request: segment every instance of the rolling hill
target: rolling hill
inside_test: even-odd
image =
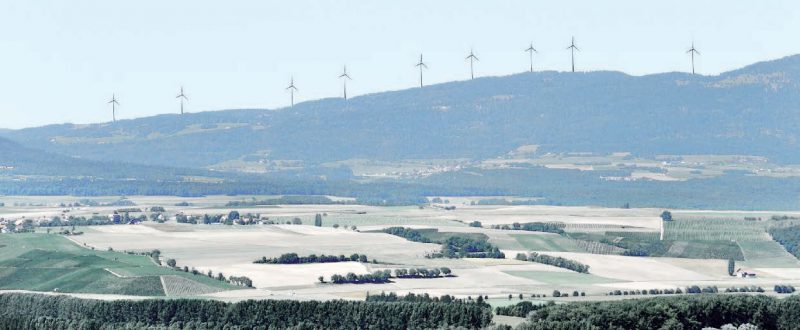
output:
[[[800,55],[764,62],[716,76],[706,76],[672,73],[632,76],[617,72],[564,73],[547,71],[485,78],[361,96],[346,100],[324,99],[275,110],[232,110],[176,115],[166,115],[92,125],[57,125],[0,132],[4,136],[28,146],[59,154],[89,159],[184,167],[206,167],[232,160],[293,161],[308,165],[347,159],[395,160],[406,159],[484,159],[505,154],[523,145],[538,145],[541,152],[610,152],[625,151],[640,155],[673,154],[735,154],[764,156],[778,162],[800,162],[800,146],[796,129],[800,123]]]

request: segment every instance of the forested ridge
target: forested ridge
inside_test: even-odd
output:
[[[157,329],[166,328],[285,329],[289,328],[302,329],[427,329],[453,326],[474,329],[485,327],[491,322],[491,310],[486,306],[472,303],[409,302],[317,301],[253,300],[231,303],[209,300],[187,299],[130,301],[126,300],[106,301],[80,299],[71,297],[29,294],[1,294],[0,299],[0,329],[105,329],[112,328]]]

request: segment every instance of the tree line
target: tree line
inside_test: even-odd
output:
[[[157,299],[136,301],[128,300],[105,301],[74,298],[65,296],[50,296],[34,294],[1,294],[0,299],[0,329],[92,329],[121,328],[256,329],[368,329],[435,329],[452,327],[456,328],[481,329],[491,324],[491,309],[477,304],[449,304],[438,302],[374,302],[334,300],[324,301],[251,300],[232,303],[202,299],[179,299],[171,300]]]
[[[400,296],[393,292],[388,293],[382,292],[378,295],[372,295],[367,292],[366,302],[406,302],[443,303],[447,304],[454,303],[476,303],[488,307],[489,305],[484,302],[483,297],[479,297],[479,299],[475,301],[470,298],[468,300],[462,299],[449,295],[445,295],[438,297],[431,296],[427,293],[421,294],[408,293],[407,295]]]
[[[560,234],[564,234],[565,223],[545,222],[530,222],[521,224],[516,222],[509,226],[508,224],[500,225],[492,225],[491,228],[493,229],[508,230],[520,230],[527,231],[546,232]]]
[[[530,254],[522,253],[517,253],[516,260],[535,262],[554,266],[571,270],[580,273],[589,273],[589,266],[574,260],[561,257],[555,257],[535,252],[528,253]]]
[[[348,257],[344,255],[334,256],[336,255],[327,255],[323,254],[318,256],[314,254],[308,255],[310,256],[301,257],[296,253],[284,253],[278,257],[268,258],[265,256],[254,261],[253,263],[260,264],[296,264],[319,263],[347,262],[349,261],[367,263],[368,261],[367,255],[354,253]]]
[[[454,276],[451,269],[447,267],[441,267],[439,268],[402,268],[394,269],[394,276],[392,276],[392,271],[387,269],[375,271],[371,274],[357,274],[350,272],[345,275],[335,274],[330,277],[331,284],[354,284],[377,283],[389,283],[392,278],[401,278],[405,279],[422,278],[429,278],[450,277]],[[320,275],[319,281],[324,284],[324,277]]]

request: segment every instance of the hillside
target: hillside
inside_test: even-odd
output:
[[[140,165],[116,161],[112,158],[108,160],[94,160],[80,159],[26,147],[4,138],[0,138],[0,175],[32,177],[76,177],[94,179],[129,180],[133,179],[140,180],[182,180],[182,176],[199,176],[218,177],[222,174],[214,173],[200,169],[183,169],[161,166]]]
[[[54,125],[0,133],[25,145],[56,153],[84,158],[187,167],[204,167],[230,160],[255,160],[267,163],[298,159],[305,165],[331,161],[359,158],[378,160],[463,158],[482,159],[505,154],[523,145],[539,145],[542,152],[605,152],[626,151],[641,155],[670,154],[740,154],[765,156],[778,162],[799,162],[797,128],[800,120],[800,55],[772,61],[760,63],[716,76],[694,76],[682,73],[667,73],[637,77],[615,72],[568,73],[547,71],[485,78],[361,96],[349,100],[329,99],[308,102],[277,110],[233,110],[177,115],[166,115],[94,125]]]

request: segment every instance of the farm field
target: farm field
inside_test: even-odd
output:
[[[800,263],[766,234],[767,227],[788,224],[771,220],[773,213],[673,210],[674,221],[664,223],[665,241],[660,241],[661,210],[523,205],[472,205],[481,197],[457,198],[440,197],[443,202],[417,206],[383,207],[345,204],[227,207],[228,202],[265,199],[277,196],[213,196],[198,198],[128,196],[125,207],[149,217],[152,206],[165,208],[163,224],[150,220],[134,225],[77,226],[82,235],[64,237],[54,233],[69,227],[35,229],[38,234],[0,234],[0,288],[110,295],[138,295],[160,297],[198,296],[233,301],[248,299],[364,299],[368,293],[387,292],[466,296],[484,295],[499,303],[509,295],[551,294],[554,289],[585,292],[587,297],[573,297],[569,300],[605,300],[609,290],[671,288],[695,285],[739,286],[750,285],[800,284]],[[93,205],[69,206],[81,197],[2,197],[7,206],[0,217],[37,220],[58,216],[103,216],[124,207],[108,205],[122,200],[118,197],[92,198]],[[454,259],[425,257],[441,250],[440,244],[415,242],[381,232],[386,227],[412,227],[434,242],[455,236],[485,241],[504,252],[505,259],[462,258]],[[449,267],[455,276],[428,279],[394,278],[383,284],[330,284],[332,275],[365,274],[383,270]],[[254,259],[279,257],[283,253],[341,255],[366,254],[369,262],[356,261],[303,264],[254,264]],[[262,224],[242,225],[176,223],[174,214],[227,216],[233,210],[264,220]],[[536,252],[589,265],[588,275],[545,264],[514,260],[518,252]],[[492,225],[510,225],[516,222],[562,222],[565,234],[488,228]],[[147,252],[155,249],[161,251],[161,260],[175,259],[177,266],[198,270],[201,276],[157,266],[148,257],[115,251]],[[209,271],[227,276],[247,276],[257,289],[245,290],[203,275]],[[727,256],[738,255],[736,267],[759,273],[754,280],[727,275]],[[633,256],[625,255],[632,248],[659,254]],[[313,226],[317,213],[322,217],[322,227]],[[661,250],[648,248],[647,244],[661,244]],[[301,224],[285,224],[299,217]],[[469,226],[472,221],[480,221],[481,227]]]
[[[202,283],[219,282],[203,276],[196,276],[160,267],[153,263],[149,257],[110,251],[93,250],[79,246],[62,236],[53,234],[16,234],[0,236],[0,289],[20,289],[40,291],[110,294],[142,296],[165,296],[161,275],[182,278],[187,286],[213,287]],[[221,283],[213,283],[214,292],[236,288],[235,287]]]

